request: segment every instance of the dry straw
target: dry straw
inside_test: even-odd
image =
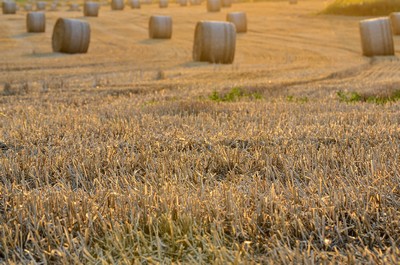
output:
[[[151,16],[149,22],[149,37],[153,39],[156,38],[166,39],[170,39],[172,34],[172,18],[169,16]]]
[[[201,5],[201,0],[190,0],[190,5]]]
[[[247,32],[247,17],[245,12],[230,12],[232,13],[228,13],[227,16],[226,20],[229,22],[233,23],[235,26],[237,34],[238,33],[243,33]]]
[[[16,14],[17,8],[17,6],[15,2],[10,2],[6,1],[8,2],[3,2],[2,4],[2,8],[3,14]]]
[[[90,26],[88,22],[80,20],[74,19],[59,18],[56,23],[53,30],[52,41],[52,47],[54,52],[71,53],[86,53],[88,49],[90,41]]]
[[[390,14],[390,18],[393,32],[394,35],[400,35],[400,12],[395,12]]]
[[[236,41],[236,30],[234,24],[229,22],[209,21],[201,21],[196,24],[193,51],[193,61],[205,61],[213,63],[218,63],[229,64],[233,62],[235,53]]]
[[[26,20],[27,32],[37,33],[41,32],[45,32],[45,27],[46,23],[45,14],[44,12],[29,12],[28,14],[27,12]]]
[[[159,0],[159,7],[162,8],[167,8],[168,6],[168,0]]]
[[[124,8],[124,0],[112,0],[111,3],[111,9],[114,10],[123,10]]]
[[[141,5],[140,0],[130,0],[129,2],[132,9],[140,9],[141,7]]]
[[[36,5],[36,10],[45,10],[46,8],[46,4],[48,3],[41,1],[39,2],[37,2]]]
[[[381,56],[394,55],[394,45],[393,41],[391,24],[389,18],[378,18],[374,19],[369,19],[360,21],[359,25],[361,38],[362,48],[362,52],[364,56]]]
[[[221,9],[221,0],[207,0],[207,11],[210,12],[219,12]]]
[[[294,5],[298,3],[298,1],[296,0],[289,0],[289,4]]]
[[[84,16],[93,17],[97,17],[99,12],[100,4],[96,2],[85,2],[84,5]]]

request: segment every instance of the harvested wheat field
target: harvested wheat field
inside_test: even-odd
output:
[[[133,9],[126,3],[123,11],[112,10],[109,4],[101,6],[97,17],[83,17],[83,11],[68,11],[69,5],[60,5],[56,11],[46,11],[46,33],[26,33],[26,12],[21,8],[13,15],[0,14],[0,264],[214,264],[400,264],[400,36],[393,36],[395,56],[362,57],[359,21],[371,17],[321,15],[328,2],[317,0],[300,0],[295,5],[288,1],[244,3],[235,3],[219,12],[207,12],[206,4],[182,6],[171,0],[167,8],[159,8],[158,2]],[[225,21],[227,13],[237,11],[247,13],[247,33],[236,33],[236,49],[233,64],[216,64],[192,61],[195,24],[202,20]],[[87,53],[70,54],[54,53],[52,49],[53,27],[59,17],[82,19],[90,24],[90,45]],[[154,15],[172,16],[172,35],[170,39],[149,39],[149,18]]]

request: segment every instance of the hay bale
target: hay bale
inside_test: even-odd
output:
[[[381,56],[394,55],[394,45],[393,41],[391,24],[389,18],[378,18],[374,19],[368,19],[360,21],[359,26],[360,31],[362,48],[362,52],[364,56]]]
[[[141,5],[140,0],[130,0],[129,2],[132,9],[140,9],[141,7]]]
[[[80,9],[79,4],[75,3],[71,3],[73,4],[70,4],[70,8],[69,11],[80,11]]]
[[[50,5],[50,9],[48,10],[53,11],[57,11],[58,7],[57,3],[55,2],[54,2]]]
[[[151,16],[149,22],[149,37],[153,39],[155,38],[160,39],[170,39],[172,34],[172,18],[169,16]]]
[[[231,7],[232,5],[232,0],[221,0],[221,6],[224,7]]]
[[[229,22],[233,23],[235,26],[237,34],[238,33],[243,33],[247,32],[247,17],[245,12],[230,12],[232,13],[228,13],[227,16],[226,20]]]
[[[162,8],[167,8],[168,6],[168,0],[159,0],[159,7]]]
[[[298,1],[296,0],[289,0],[289,4],[293,5],[298,3]]]
[[[190,0],[190,5],[201,5],[202,1],[201,3],[201,0]]]
[[[44,12],[29,12],[28,14],[27,12],[26,20],[27,32],[35,32],[33,33],[45,32],[45,27],[46,23],[45,14]]]
[[[90,26],[88,22],[80,20],[75,19],[71,19],[59,18],[56,22],[53,30],[52,41],[52,47],[54,52],[71,53],[86,53],[88,49],[90,41]]]
[[[112,0],[111,3],[111,9],[114,10],[123,10],[124,8],[124,0]]]
[[[214,63],[218,63],[229,64],[233,62],[235,53],[236,41],[236,30],[234,24],[229,22],[209,21],[201,21],[196,24],[193,51],[193,61],[204,61]]]
[[[3,14],[16,14],[17,8],[16,2],[7,1],[2,3],[2,10]]]
[[[100,5],[98,2],[85,2],[84,4],[84,8],[83,13],[84,11],[84,16],[91,17],[98,17],[98,16]]]
[[[207,11],[210,12],[220,12],[221,8],[221,0],[207,0]]]
[[[30,4],[25,4],[24,6],[24,10],[28,12],[33,10],[32,5]]]
[[[390,14],[390,18],[392,27],[393,34],[396,35],[400,35],[400,12],[394,12]]]
[[[188,5],[188,1],[186,0],[179,0],[179,5],[182,6],[187,6]]]
[[[36,3],[36,10],[41,11],[45,10],[46,8],[47,3],[42,1],[40,1]]]

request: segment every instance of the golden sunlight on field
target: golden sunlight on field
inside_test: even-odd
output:
[[[146,2],[113,0],[84,6],[81,1],[46,3],[45,18],[41,15],[27,16],[25,9],[37,9],[42,4],[23,2],[14,14],[0,14],[0,263],[11,264],[317,264],[325,263],[368,264],[400,264],[400,62],[399,58],[400,36],[394,35],[396,14],[381,20],[366,20],[374,17],[321,14],[335,1],[314,0],[249,2],[209,1],[209,10],[224,2],[219,11],[209,12],[203,0]],[[380,52],[392,55],[388,56],[372,56]]]

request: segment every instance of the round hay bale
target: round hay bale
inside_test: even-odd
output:
[[[209,21],[201,21],[196,24],[193,51],[193,61],[204,61],[208,62],[215,63],[229,64],[233,62],[235,53],[236,41],[236,30],[234,24],[229,22]]]
[[[98,2],[85,2],[84,5],[84,16],[93,17],[98,17],[98,16],[100,5]]]
[[[149,37],[152,39],[170,39],[172,34],[172,18],[169,16],[151,16],[149,22]]]
[[[141,5],[140,0],[130,0],[130,2],[129,2],[132,9],[140,9],[141,7]]]
[[[41,11],[46,9],[46,7],[47,3],[42,1],[40,1],[36,3],[36,10]]]
[[[393,34],[396,35],[400,35],[400,12],[395,12],[390,14],[390,18],[392,27]]]
[[[80,11],[80,9],[79,4],[75,3],[71,3],[73,4],[70,4],[70,8],[69,11]]]
[[[3,2],[2,5],[2,10],[3,14],[16,14],[17,8],[16,2],[6,1],[8,2]]]
[[[24,10],[28,12],[33,10],[31,9],[33,9],[31,4],[25,4],[24,6]]]
[[[27,12],[26,20],[27,32],[35,32],[33,33],[45,32],[45,27],[46,23],[45,14],[44,12],[29,12],[28,14]]]
[[[368,19],[360,21],[359,26],[361,38],[362,48],[362,52],[364,56],[383,56],[394,55],[394,46],[392,34],[391,24],[389,18],[378,18],[374,19]]]
[[[221,0],[207,0],[207,11],[210,12],[220,12],[221,8]]]
[[[289,4],[293,5],[298,3],[298,1],[296,0],[289,0]]]
[[[201,3],[201,0],[190,0],[190,5],[201,5],[202,1]]]
[[[232,5],[232,0],[221,0],[221,6],[224,7],[231,7]]]
[[[188,1],[186,0],[179,0],[179,5],[182,6],[187,6],[188,5]]]
[[[233,23],[235,26],[237,34],[238,33],[243,33],[247,32],[247,17],[245,12],[230,12],[232,13],[228,13],[227,16],[226,20],[229,22]]]
[[[123,10],[124,8],[124,0],[112,0],[111,3],[111,9],[114,10]]]
[[[168,6],[168,0],[159,0],[159,7],[162,8],[167,8]]]
[[[90,26],[88,22],[80,20],[74,19],[59,18],[56,22],[53,30],[52,41],[52,47],[54,52],[71,53],[86,53],[88,49],[90,41]]]

